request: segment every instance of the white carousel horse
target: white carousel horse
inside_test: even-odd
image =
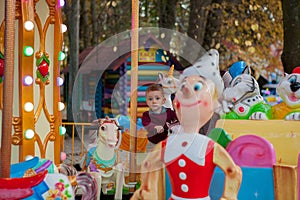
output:
[[[101,189],[105,195],[107,192],[107,186],[112,183],[115,185],[116,190],[115,194],[114,199],[122,199],[122,194],[123,186],[130,187],[125,184],[124,173],[124,163],[117,163],[117,157],[116,150],[121,142],[121,135],[120,128],[115,120],[107,118],[93,121],[99,125],[97,142],[97,146],[92,148],[88,151],[88,155],[86,163],[87,169],[96,179],[99,187],[97,195],[97,199],[100,199]]]
[[[172,65],[169,70],[168,74],[164,73],[160,73],[159,71],[158,75],[159,79],[157,83],[161,85],[162,85],[164,93],[164,98],[165,96],[166,101],[164,106],[167,108],[171,108],[173,111],[173,108],[171,96],[173,94],[177,91],[178,86],[179,82],[179,79],[177,79],[173,76],[174,66],[175,65]]]
[[[227,119],[247,119],[266,120],[272,118],[272,113],[271,106],[265,103],[263,97],[261,96],[259,86],[256,80],[251,75],[250,67],[246,67],[242,73],[238,75],[231,81],[229,86],[224,90],[223,95],[223,103],[222,101],[223,110],[225,114],[221,114],[221,117]]]

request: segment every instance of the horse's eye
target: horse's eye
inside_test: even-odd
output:
[[[168,80],[167,83],[170,84],[171,84],[171,80]]]
[[[106,127],[102,126],[100,127],[103,132],[105,129],[105,128]]]

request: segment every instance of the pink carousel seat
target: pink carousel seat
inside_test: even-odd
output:
[[[245,135],[237,138],[230,143],[226,148],[229,153],[236,164],[240,166],[243,174],[241,186],[238,195],[238,199],[247,200],[254,200],[252,199],[261,200],[271,200],[275,199],[274,188],[273,166],[276,162],[276,156],[275,151],[272,144],[263,138],[259,136],[255,135]],[[216,168],[213,177],[210,188],[210,195],[212,200],[219,199],[222,195],[224,183],[224,173],[220,168]]]

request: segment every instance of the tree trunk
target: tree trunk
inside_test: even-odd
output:
[[[78,0],[75,0],[71,1],[65,1],[65,10],[68,29],[70,50],[69,65],[68,67],[69,69],[68,89],[67,102],[67,117],[68,121],[74,121],[72,109],[72,94],[74,82],[75,80],[78,67],[79,45],[79,24],[80,14],[79,16],[80,5]]]
[[[92,26],[92,44],[93,46],[98,44],[99,35],[99,31],[98,24],[99,23],[98,18],[98,14],[99,10],[98,7],[99,7],[97,3],[96,4],[96,0],[92,0],[90,6],[91,10]]]
[[[82,50],[90,46],[90,40],[91,36],[89,28],[89,12],[90,14],[88,7],[89,2],[85,0],[81,0],[80,3],[81,3],[82,13],[80,13],[81,17],[80,27],[80,38],[83,38],[83,43],[79,46],[81,47],[80,49]]]
[[[176,7],[178,0],[159,0],[158,2],[159,20],[159,27],[168,29],[173,30],[175,26],[176,16]],[[171,36],[167,34],[166,34],[164,39],[163,37],[164,42],[163,42],[166,46],[167,50],[169,50],[171,37],[169,37]]]
[[[194,39],[199,42],[200,45],[201,43],[202,45],[205,32],[207,22],[207,18],[209,9],[208,8],[210,5],[212,1],[213,0],[190,0],[190,7],[189,26],[187,32],[188,36]]]
[[[284,71],[287,73],[291,73],[294,68],[300,65],[300,11],[300,5],[299,0],[282,0],[283,19],[284,33],[284,44],[283,53],[281,57],[282,63],[283,63]]]

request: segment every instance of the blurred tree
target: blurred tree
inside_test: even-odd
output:
[[[79,21],[80,17],[79,12],[80,6],[79,1],[75,0],[67,0],[66,2],[65,0],[64,12],[66,16],[65,19],[67,23],[68,28],[69,50],[69,62],[68,67],[69,71],[68,80],[68,95],[66,95],[67,109],[67,117],[68,121],[73,121],[72,104],[72,96],[73,86],[78,68],[79,45]]]
[[[297,66],[300,66],[300,1],[298,0],[282,0],[283,19],[284,31],[284,46],[283,53],[281,57],[284,68],[285,73],[291,73],[293,69]]]
[[[211,4],[212,0],[198,1],[200,0],[190,0],[190,8],[189,21],[187,33],[189,37],[193,38],[201,44],[203,43],[203,38],[205,33],[209,8]]]
[[[219,50],[220,54],[220,61],[221,69],[225,69],[233,63],[239,60],[244,60],[254,68],[257,74],[267,77],[268,75],[268,71],[272,71],[276,68],[282,69],[282,65],[280,59],[283,37],[281,3],[279,0],[242,0],[222,1],[214,0],[210,8],[210,12],[207,24],[207,28],[205,34],[205,40],[204,44],[206,48],[215,48]]]
[[[159,12],[158,13],[159,19],[158,17],[159,27],[168,29],[173,30],[175,26],[176,16],[176,9],[178,1],[179,0],[158,0],[158,2],[157,7]],[[166,41],[165,45],[166,44],[170,44],[171,38],[172,37],[168,34],[164,35],[164,41]],[[170,46],[166,46],[167,49],[170,49]],[[163,34],[162,32],[161,34]]]
[[[91,19],[90,2],[91,1],[81,0],[80,3],[81,10],[80,15],[80,36],[81,39],[80,44],[80,49],[84,49],[90,46],[91,46],[92,36],[90,33],[91,33],[90,23]],[[94,6],[93,4],[92,8]]]

